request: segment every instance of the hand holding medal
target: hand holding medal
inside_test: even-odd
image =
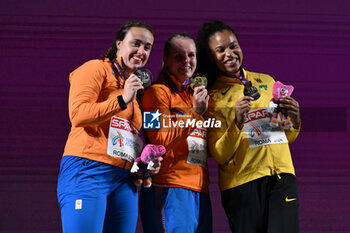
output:
[[[249,96],[253,98],[255,100],[257,100],[260,96],[260,94],[256,87],[252,86],[252,84],[250,81],[244,84],[244,91],[243,91],[245,96]]]
[[[149,70],[144,67],[141,67],[137,69],[134,73],[142,82],[143,83],[143,87],[147,87],[151,85],[152,79],[152,74]]]
[[[207,79],[204,75],[199,73],[195,73],[190,79],[190,86],[193,91],[196,88],[194,87],[204,86],[205,88],[207,87],[207,83],[208,83]]]
[[[200,115],[204,114],[208,107],[209,96],[207,90],[205,89],[207,85],[207,79],[204,75],[197,73],[190,78],[190,86],[193,91],[193,100],[194,102],[193,107],[197,113],[201,114]]]

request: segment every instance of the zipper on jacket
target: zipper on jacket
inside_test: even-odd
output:
[[[274,168],[274,171],[275,175],[279,178],[277,179],[281,179],[281,177]]]

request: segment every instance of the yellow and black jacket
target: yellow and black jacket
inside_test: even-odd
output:
[[[211,155],[219,165],[219,185],[221,191],[232,188],[259,178],[275,174],[286,173],[295,174],[290,151],[289,144],[295,140],[299,133],[300,129],[295,129],[285,130],[285,132],[288,143],[271,144],[250,148],[248,142],[246,135],[243,130],[238,128],[234,122],[235,116],[235,104],[243,95],[244,86],[240,80],[232,77],[221,76],[216,81],[210,92],[210,97],[209,108],[206,114],[207,117],[214,118],[222,122],[221,128],[217,129],[213,128],[208,130],[208,148]],[[247,80],[252,82],[253,86],[257,87],[261,95],[259,99],[251,102],[251,110],[269,107],[269,103],[272,98],[272,88],[275,81],[271,76],[263,74],[250,72],[242,69],[244,76]]]

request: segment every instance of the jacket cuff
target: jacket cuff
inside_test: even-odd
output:
[[[127,106],[122,96],[123,95],[120,95],[117,97],[119,105],[122,110],[124,110],[128,107]]]

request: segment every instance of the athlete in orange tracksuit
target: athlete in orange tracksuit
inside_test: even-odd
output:
[[[201,115],[206,111],[208,102],[207,90],[203,86],[195,89],[193,93],[187,83],[189,77],[191,77],[196,67],[196,50],[194,42],[187,34],[175,34],[165,43],[164,54],[164,67],[157,81],[144,92],[141,103],[144,113],[144,120],[149,111],[161,113],[160,120],[160,129],[144,129],[146,138],[150,143],[164,145],[167,150],[159,173],[153,176],[153,186],[149,189],[142,188],[140,195],[140,208],[143,228],[145,233],[152,232],[212,232],[212,218],[210,201],[208,191],[209,180],[206,159],[206,130],[197,128],[193,125],[186,125],[187,120],[204,120]]]
[[[131,21],[124,24],[120,29],[115,40],[105,56],[105,60],[93,60],[87,62],[72,72],[70,76],[69,114],[72,125],[66,144],[60,168],[57,189],[57,195],[60,206],[63,232],[68,233],[86,233],[119,232],[127,233],[135,232],[138,212],[137,203],[138,197],[137,189],[129,172],[133,161],[139,155],[143,144],[137,132],[141,127],[142,118],[139,106],[135,98],[138,90],[143,89],[142,82],[133,73],[138,67],[146,65],[154,39],[153,30],[146,24],[136,21]]]
[[[92,60],[87,62],[71,73],[70,78],[69,114],[72,123],[72,127],[67,140],[63,156],[72,155],[93,160],[128,169],[132,167],[132,162],[122,158],[108,155],[106,149],[110,124],[110,118],[116,116],[130,121],[131,125],[140,131],[142,125],[142,118],[140,108],[135,98],[126,109],[122,110],[117,97],[123,94],[124,79],[114,71],[114,66],[107,57],[105,60]],[[121,62],[121,56],[117,60],[119,65]],[[92,98],[96,101],[91,102]]]

